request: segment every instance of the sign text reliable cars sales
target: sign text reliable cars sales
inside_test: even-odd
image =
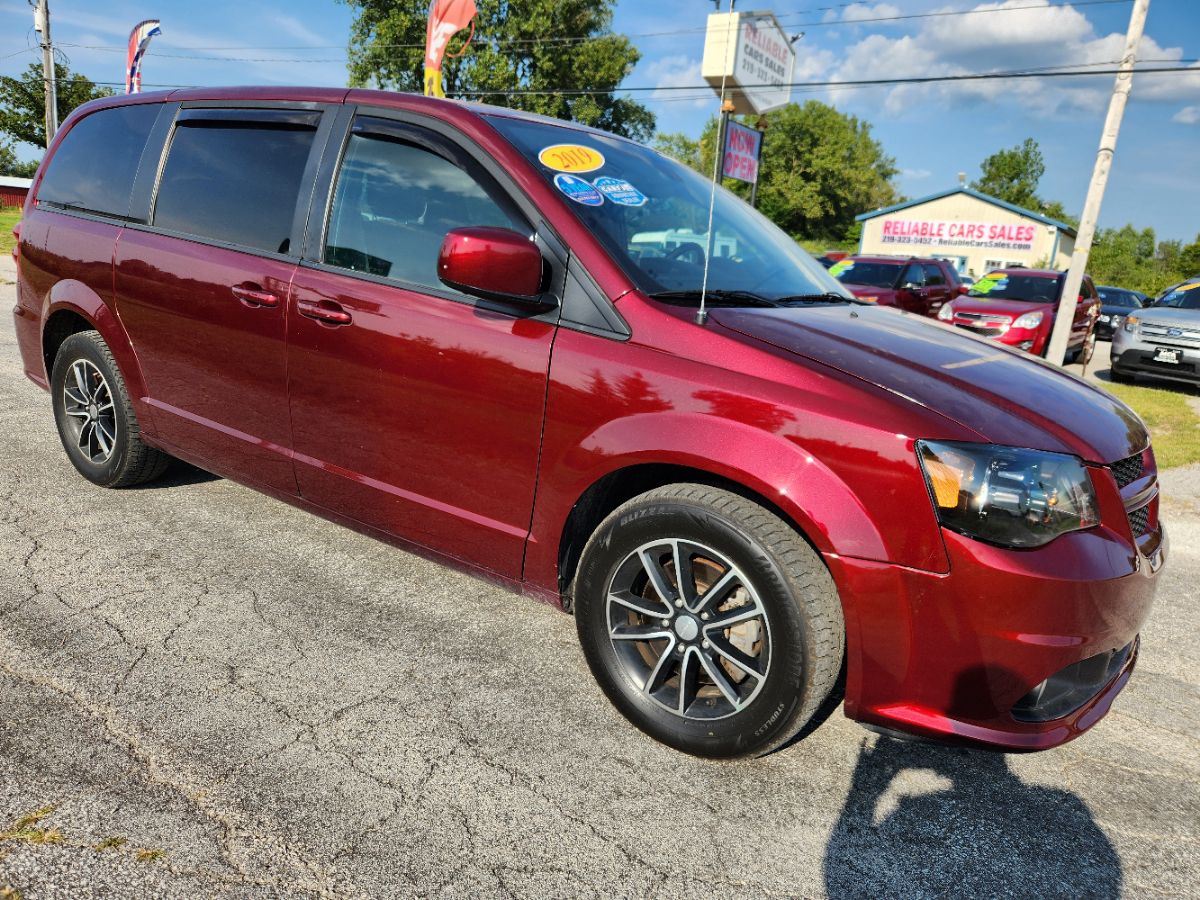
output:
[[[994,244],[1014,249],[1019,248],[1031,249],[1035,234],[1035,225],[1002,224],[978,222],[899,219],[886,219],[882,224],[883,242],[891,243],[985,246]]]

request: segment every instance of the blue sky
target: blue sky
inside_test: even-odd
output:
[[[743,0],[743,7],[773,8],[788,31],[806,33],[798,43],[796,81],[920,76],[1114,61],[1120,56],[1130,2],[1027,0],[981,3],[964,0],[896,0],[880,3],[838,3],[834,0]],[[953,186],[960,170],[974,178],[983,157],[1032,136],[1040,143],[1048,165],[1041,192],[1076,212],[1082,207],[1113,78],[1096,78],[845,89],[794,94],[794,100],[817,98],[866,119],[901,169],[900,190],[914,197]],[[145,84],[343,84],[350,8],[334,0],[158,2],[52,0],[54,36],[73,68],[98,81],[121,81],[127,32],[137,20],[157,16],[165,31],[153,44],[143,69]],[[1200,22],[1197,0],[1153,0],[1140,56],[1164,66],[1184,59],[1197,73],[1138,76],[1127,112],[1100,224],[1153,226],[1161,237],[1192,239],[1200,232],[1200,179],[1195,173],[1200,131]],[[627,86],[698,85],[704,19],[714,6],[705,0],[618,0],[615,28],[632,36],[643,55]],[[15,74],[36,58],[31,12],[22,0],[0,0],[0,74]],[[716,109],[716,99],[684,99],[665,93],[637,95],[657,114],[660,129],[696,134]],[[867,22],[854,21],[939,11],[991,10],[1000,7],[1026,7],[968,15]]]

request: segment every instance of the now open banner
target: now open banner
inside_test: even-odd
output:
[[[731,119],[727,124],[726,140],[722,171],[724,176],[754,184],[757,180],[763,132],[737,123]]]

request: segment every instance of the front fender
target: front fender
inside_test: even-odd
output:
[[[135,350],[117,315],[98,294],[80,280],[65,279],[56,283],[46,295],[41,313],[42,333],[42,347],[45,347],[46,327],[55,313],[66,311],[82,317],[100,334],[112,353],[124,380],[143,433],[153,434],[151,407],[145,402],[147,391]],[[48,385],[51,372],[45,371],[45,377]]]

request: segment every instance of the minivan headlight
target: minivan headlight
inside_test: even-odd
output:
[[[1023,314],[1012,323],[1012,328],[1023,329],[1029,329],[1036,328],[1043,322],[1044,313],[1040,311]]]
[[[947,528],[981,541],[1015,549],[1042,546],[1064,533],[1093,527],[1100,522],[1096,497],[1087,471],[1076,456],[986,444],[918,441],[917,452],[940,523]]]

